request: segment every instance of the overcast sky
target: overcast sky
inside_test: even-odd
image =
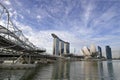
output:
[[[106,45],[110,45],[113,51],[120,54],[120,0],[1,0],[1,4],[2,2],[7,8],[9,10],[11,19],[18,28],[22,30],[25,36],[33,43],[37,46],[40,47],[46,48],[48,53],[52,53],[53,43],[53,39],[50,33],[54,33],[63,40],[69,42],[70,42],[71,52],[73,52],[75,47],[76,51],[76,54],[80,54],[80,50],[83,46],[87,46],[89,47],[93,42],[96,46],[98,45],[102,47],[103,51],[105,51],[105,47]]]

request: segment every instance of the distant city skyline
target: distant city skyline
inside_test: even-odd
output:
[[[70,44],[71,52],[74,52],[74,48],[77,50],[76,53],[80,54],[80,50],[83,46],[87,46],[93,43],[102,47],[103,54],[104,56],[105,48],[103,48],[107,45],[110,45],[113,52],[113,56],[120,56],[120,14],[119,16],[120,10],[120,0],[1,0],[0,2],[5,6],[6,6],[10,13],[10,16],[12,20],[17,27],[22,30],[25,36],[33,43],[37,46],[40,47],[46,48],[48,53],[52,53],[53,39],[51,35],[51,33],[55,33],[57,35],[63,40],[68,41]]]

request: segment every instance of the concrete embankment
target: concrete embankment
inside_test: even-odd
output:
[[[11,61],[4,61],[4,62],[0,64],[0,69],[29,69],[34,68],[39,64],[45,64],[54,63],[56,61],[54,60],[44,59],[40,59],[42,60],[37,61],[33,64],[25,64],[19,63],[15,64]]]
[[[36,64],[0,64],[0,68],[3,69],[26,69],[35,68],[36,66]]]

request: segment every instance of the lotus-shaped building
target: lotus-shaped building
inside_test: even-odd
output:
[[[86,46],[84,46],[81,50],[83,54],[86,58],[89,58],[97,56],[96,46],[93,44],[91,44],[90,49]]]

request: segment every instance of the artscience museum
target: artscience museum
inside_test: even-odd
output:
[[[97,56],[96,46],[93,44],[92,43],[89,49],[87,46],[84,46],[81,50],[83,54],[85,57],[86,58],[98,57]]]

